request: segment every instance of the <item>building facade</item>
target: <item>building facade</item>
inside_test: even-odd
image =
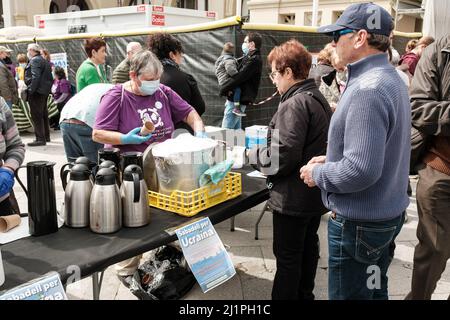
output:
[[[100,9],[145,4],[182,8],[206,11],[213,11],[217,13],[217,18],[220,19],[238,14],[243,15],[247,14],[246,0],[153,0],[1,0],[0,13],[2,17],[0,20],[0,27],[23,26],[34,26],[34,16],[42,14],[70,12],[71,11]],[[237,3],[241,3],[242,10],[237,10]]]
[[[304,26],[312,26],[313,17],[312,16],[313,0],[249,0],[247,4],[250,12],[250,23],[267,23],[282,24]],[[395,30],[405,32],[421,32],[423,17],[422,0],[371,0],[387,10],[396,20]],[[365,2],[361,0],[317,0],[318,5],[317,26],[325,25],[334,23],[345,9],[345,8],[354,3]]]

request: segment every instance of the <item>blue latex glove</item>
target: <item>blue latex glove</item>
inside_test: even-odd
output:
[[[141,127],[137,127],[126,134],[122,134],[121,139],[121,144],[140,144],[146,142],[152,137],[151,133],[146,136],[142,136],[138,134],[140,133]]]
[[[203,131],[198,131],[196,132],[195,133],[195,137],[202,138],[208,138],[205,132]]]
[[[14,174],[11,170],[4,168],[0,168],[0,197],[2,197],[10,192],[11,192],[12,188],[14,184]]]

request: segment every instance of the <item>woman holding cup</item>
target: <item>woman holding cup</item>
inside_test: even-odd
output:
[[[161,142],[171,138],[175,128],[175,123],[182,121],[186,123],[200,136],[204,131],[204,126],[200,117],[193,107],[185,101],[169,87],[160,84],[160,78],[163,71],[162,64],[154,54],[143,50],[135,54],[131,61],[130,72],[130,81],[123,84],[118,84],[104,95],[97,111],[93,134],[94,141],[119,148],[121,153],[133,151],[143,152],[152,142]]]

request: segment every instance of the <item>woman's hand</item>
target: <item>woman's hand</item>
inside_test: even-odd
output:
[[[141,131],[141,127],[137,127],[126,134],[122,134],[120,140],[122,145],[123,144],[140,144],[146,142],[152,137],[151,133],[145,136],[143,136],[139,135],[140,131]]]

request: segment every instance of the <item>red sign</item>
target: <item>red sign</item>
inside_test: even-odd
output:
[[[212,18],[216,18],[216,13],[211,11],[208,11],[206,14],[207,17]]]
[[[152,6],[152,10],[155,12],[164,12],[164,7],[162,6]]]
[[[145,12],[146,10],[146,6],[144,5],[139,5],[137,8],[137,12]]]
[[[156,14],[152,14],[152,25],[157,26],[165,26],[165,17],[164,15]]]
[[[41,29],[45,28],[45,21],[43,20],[39,20],[39,28]]]

